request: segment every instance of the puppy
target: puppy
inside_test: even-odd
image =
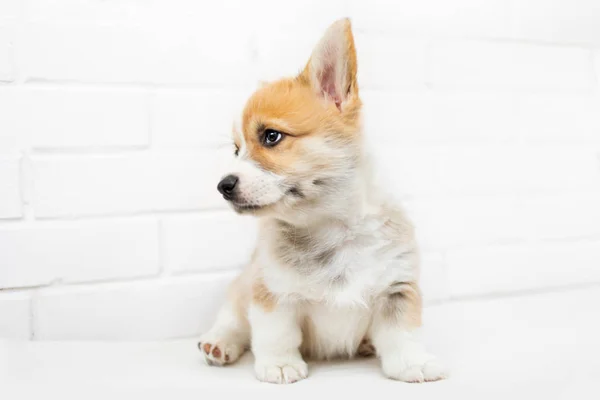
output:
[[[220,308],[213,327],[200,338],[199,347],[208,365],[220,366],[234,362],[250,347],[255,357],[255,375],[261,382],[290,383],[306,378],[309,373],[305,359],[347,358],[377,354],[386,377],[407,382],[433,381],[446,377],[445,369],[423,347],[417,338],[417,330],[421,324],[422,301],[419,286],[419,258],[412,225],[400,207],[374,183],[362,139],[361,108],[357,78],[357,60],[350,20],[342,19],[332,24],[317,44],[307,64],[298,76],[265,84],[249,98],[243,110],[239,127],[233,130],[235,163],[218,184],[218,190],[237,213],[255,215],[259,221],[259,236],[250,262],[230,286],[226,303]]]

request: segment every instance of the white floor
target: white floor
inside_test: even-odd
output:
[[[252,357],[249,353],[235,366],[220,368],[204,366],[194,340],[134,343],[56,342],[0,342],[0,397],[8,400],[36,398],[53,399],[202,399],[216,396],[231,397],[259,395],[261,399],[311,399],[385,396],[389,398],[422,399],[533,399],[566,399],[571,400],[600,399],[600,287],[472,302],[468,301],[428,307],[425,316],[427,345],[451,366],[452,377],[445,381],[421,384],[410,384],[387,380],[381,374],[375,359],[311,365],[309,379],[287,386],[264,384],[255,380],[252,373]]]

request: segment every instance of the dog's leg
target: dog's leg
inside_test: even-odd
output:
[[[389,378],[409,382],[433,381],[445,378],[447,374],[446,370],[432,355],[427,352],[417,338],[417,330],[421,324],[421,296],[418,286],[414,283],[395,283],[388,292],[377,304],[370,333],[374,346],[381,361],[384,374]]]
[[[249,316],[252,335],[252,351],[255,357],[255,369],[256,377],[263,382],[278,383],[292,383],[307,377],[308,373],[307,363],[303,360],[299,349],[302,341],[301,327],[298,322],[297,312],[295,308],[275,303],[270,296],[264,294],[255,295],[254,302],[250,305]]]
[[[249,347],[250,337],[250,328],[247,320],[236,308],[236,304],[230,299],[219,310],[215,323],[209,331],[201,336],[198,346],[204,357],[205,362],[209,365],[221,366],[235,362],[245,351]]]

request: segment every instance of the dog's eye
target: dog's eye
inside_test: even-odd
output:
[[[239,152],[239,148],[236,144],[235,146],[234,155],[237,156],[238,156]]]
[[[283,134],[280,132],[276,131],[272,129],[267,129],[264,134],[264,142],[265,146],[269,146],[270,147],[274,146],[281,141],[282,137],[283,139]]]

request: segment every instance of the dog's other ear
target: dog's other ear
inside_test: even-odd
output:
[[[299,78],[308,82],[318,94],[332,101],[341,110],[344,102],[352,95],[358,95],[358,89],[356,77],[357,73],[357,64],[355,47],[350,19],[345,18],[332,23],[314,49],[310,58]]]

